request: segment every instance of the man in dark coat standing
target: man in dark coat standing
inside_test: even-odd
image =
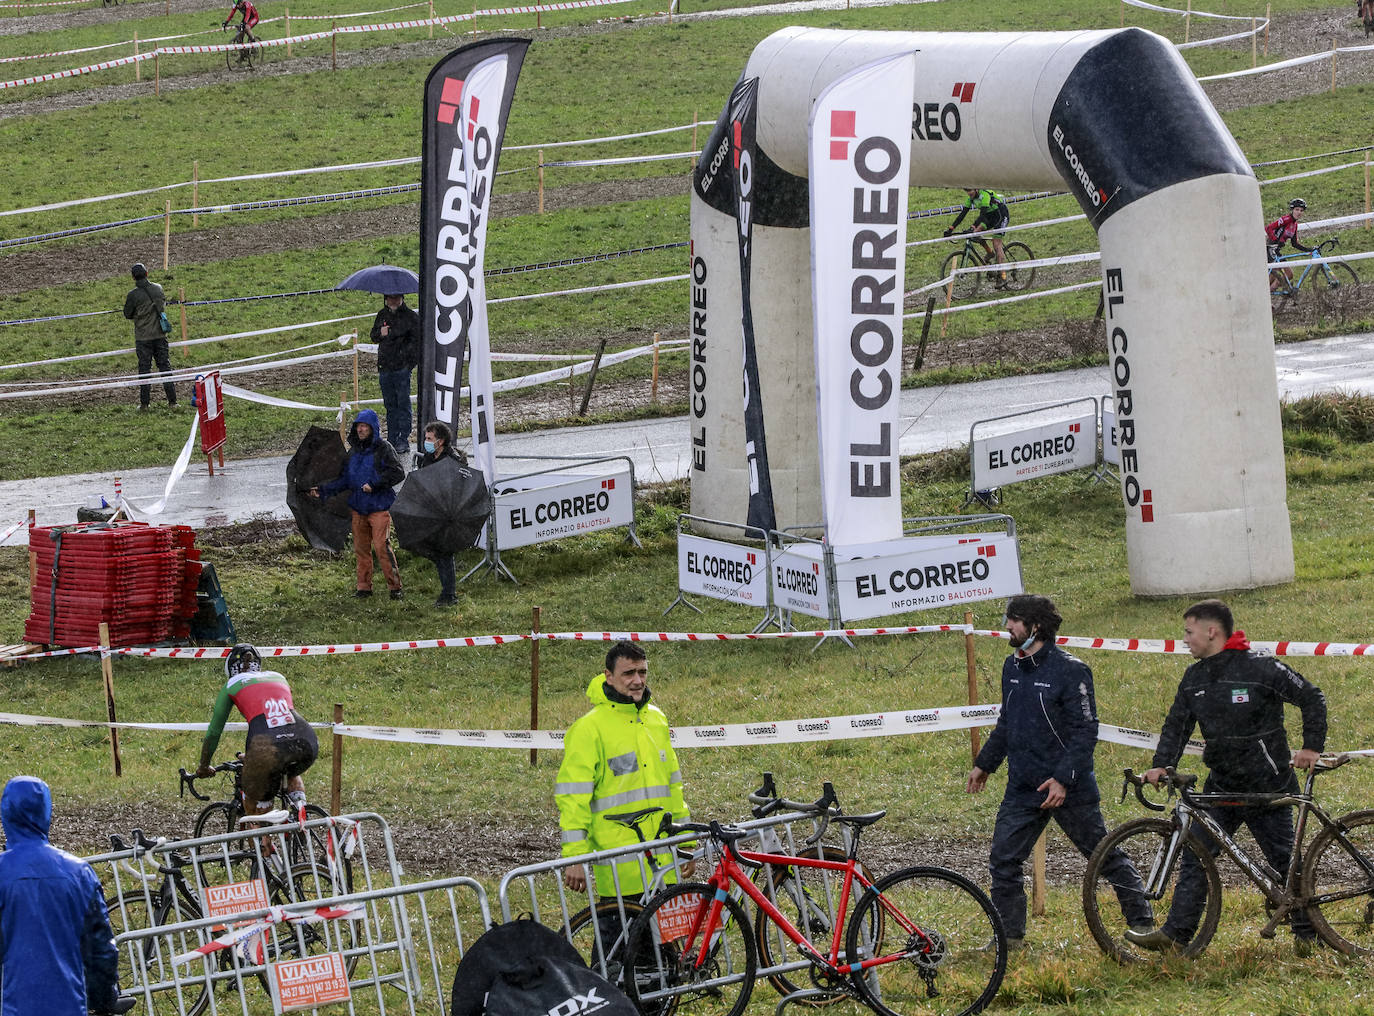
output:
[[[167,335],[160,326],[165,305],[165,296],[161,286],[148,280],[147,268],[141,263],[135,263],[131,268],[131,274],[135,282],[134,288],[127,294],[122,314],[134,323],[135,347],[139,377],[147,377],[155,360],[160,373],[171,374]],[[150,384],[140,385],[140,412],[150,409]],[[163,387],[169,407],[177,404],[176,389],[171,381],[163,381]]]
[[[416,312],[406,305],[402,294],[384,295],[384,306],[375,317],[371,332],[371,340],[378,344],[377,369],[386,417],[388,441],[399,455],[409,454],[409,440],[413,419],[411,407],[411,376],[420,359],[421,322]]]
[[[1090,855],[1106,833],[1093,764],[1098,729],[1092,673],[1088,666],[1056,645],[1055,640],[1062,619],[1049,597],[1025,594],[1012,597],[1007,606],[1005,624],[1015,650],[1005,661],[1002,672],[1002,705],[997,724],[976,759],[965,786],[969,794],[983,790],[988,776],[1005,758],[1008,762],[1007,787],[996,818],[989,862],[992,884],[991,898],[1002,919],[1010,948],[1022,947],[1027,923],[1023,864],[1052,817],[1085,858]],[[1155,921],[1138,873],[1124,853],[1120,852],[1102,869],[1114,887],[1128,926],[1143,934],[1152,930]]]

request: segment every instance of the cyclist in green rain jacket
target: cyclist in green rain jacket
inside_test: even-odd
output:
[[[639,843],[635,831],[605,816],[657,806],[663,810],[640,821],[645,841],[655,839],[663,812],[682,822],[690,817],[682,792],[681,776],[664,712],[649,702],[646,653],[635,643],[620,641],[607,654],[604,673],[592,678],[586,693],[593,707],[568,729],[555,788],[564,857]],[[639,855],[628,855],[619,862],[594,865],[595,884],[598,895],[615,896],[617,874],[621,895],[638,894],[643,888]],[[565,883],[576,892],[585,889],[584,868],[574,866],[565,871]],[[672,860],[666,852],[655,856],[666,867]]]

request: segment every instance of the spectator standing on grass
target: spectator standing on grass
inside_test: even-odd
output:
[[[1202,760],[1209,770],[1206,793],[1298,793],[1295,768],[1310,769],[1324,747],[1327,723],[1326,700],[1320,689],[1273,656],[1250,648],[1244,632],[1235,630],[1232,612],[1224,602],[1210,598],[1185,609],[1185,641],[1196,662],[1186,669],[1163,725],[1152,767],[1143,778],[1156,785],[1179,760],[1195,725],[1206,742]],[[1185,850],[1170,912],[1163,926],[1146,934],[1124,933],[1126,939],[1141,947],[1167,952],[1179,949],[1193,938],[1206,898],[1205,876],[1194,857]],[[1287,874],[1293,840],[1292,808],[1259,805],[1208,809],[1228,835],[1246,824],[1272,869]],[[1291,755],[1282,716],[1285,702],[1298,706],[1302,717],[1302,749]],[[1305,911],[1296,911],[1291,920],[1297,954],[1309,955],[1316,935]],[[1199,824],[1193,830],[1215,855],[1221,848]]]
[[[52,812],[51,792],[45,782],[33,776],[15,776],[5,784],[0,806],[7,847],[0,857],[0,1011],[5,1016],[86,1016],[86,1012],[125,1012],[135,1001],[131,998],[120,998],[117,978],[118,958],[100,884],[94,870],[82,860],[48,843]]]
[[[1007,785],[996,819],[989,860],[992,883],[991,898],[1001,917],[1010,949],[1022,948],[1027,925],[1023,864],[1052,817],[1084,857],[1090,856],[1106,833],[1093,763],[1098,728],[1091,668],[1054,644],[1062,619],[1050,598],[1022,593],[1008,600],[1005,622],[1014,649],[1002,668],[1002,705],[997,724],[976,759],[965,786],[968,793],[983,791],[987,778],[1005,759],[1008,763]],[[1139,874],[1120,850],[1103,870],[1112,883],[1128,925],[1142,934],[1153,930],[1154,920]]]
[[[440,421],[433,421],[426,426],[422,442],[423,454],[419,461],[419,468],[424,468],[447,458],[453,459],[463,466],[467,465],[466,455],[452,445],[452,432],[446,424]],[[435,607],[451,606],[457,604],[455,573],[455,554],[440,552],[429,558],[435,564],[440,584],[440,594],[434,603]]]
[[[396,497],[395,486],[404,479],[404,471],[391,445],[380,439],[377,414],[371,409],[363,409],[352,424],[349,435],[349,454],[336,480],[310,489],[311,496],[326,498],[347,490],[352,519],[352,531],[356,561],[356,598],[371,597],[375,554],[388,584],[390,599],[402,599],[402,583],[398,565],[389,538],[391,518],[390,509]]]
[[[650,702],[646,653],[636,642],[619,641],[606,654],[604,672],[594,675],[585,693],[593,708],[572,724],[564,738],[564,756],[556,778],[555,793],[561,831],[562,853],[565,857],[639,843],[635,831],[606,816],[656,806],[662,809],[640,821],[645,841],[655,839],[664,813],[681,822],[690,818],[683,796],[682,779],[664,712]],[[640,857],[636,855],[593,867],[597,895],[615,897],[618,878],[620,892],[627,897],[643,891]],[[576,866],[565,869],[564,884],[578,893],[587,887],[584,868]],[[657,856],[664,866],[672,863],[668,852]]]
[[[133,264],[130,271],[136,285],[127,294],[123,310],[124,317],[134,322],[135,350],[140,378],[148,377],[154,360],[161,374],[171,373],[167,335],[162,326],[165,303],[164,291],[160,285],[149,281],[146,267],[141,262]],[[140,411],[149,411],[151,384],[145,383],[139,387]],[[177,404],[176,389],[171,381],[163,381],[163,387],[169,407]]]
[[[378,344],[377,369],[386,417],[388,439],[399,455],[409,454],[409,437],[413,421],[411,407],[411,375],[419,363],[421,324],[417,313],[405,304],[403,294],[384,295],[384,306],[376,315],[370,334],[372,341]]]

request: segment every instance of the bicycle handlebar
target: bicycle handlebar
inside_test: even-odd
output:
[[[188,790],[195,799],[202,801],[210,801],[212,797],[199,793],[194,786],[194,782],[198,779],[202,778],[182,767],[178,769],[180,786],[179,793],[179,798],[183,798]],[[241,754],[233,760],[221,763],[212,767],[215,775],[227,772],[241,772],[243,764]]]

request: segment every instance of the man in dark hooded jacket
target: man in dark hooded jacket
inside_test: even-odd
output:
[[[130,268],[135,284],[127,295],[122,314],[134,323],[135,349],[139,375],[144,378],[148,376],[155,360],[159,371],[165,375],[171,373],[168,340],[160,325],[165,305],[164,291],[161,286],[149,280],[146,267],[140,262]],[[177,404],[176,388],[170,381],[163,381],[163,388],[169,407]],[[141,411],[150,409],[150,384],[142,384],[139,389]]]
[[[356,597],[367,597],[372,595],[373,563],[374,552],[385,576],[392,599],[402,599],[402,584],[397,562],[389,541],[390,509],[396,497],[395,486],[404,479],[404,470],[392,446],[380,438],[377,413],[371,409],[363,409],[352,424],[349,437],[350,451],[338,478],[310,491],[313,496],[327,498],[345,490],[349,490],[348,503],[352,513],[352,528],[356,561]]]
[[[0,814],[6,838],[6,849],[0,856],[0,1012],[4,1016],[85,1016],[87,1011],[108,1012],[128,1010],[134,999],[120,999],[117,978],[118,958],[97,875],[84,861],[47,843],[53,806],[50,791],[42,780],[27,775],[10,778],[0,798]]]

